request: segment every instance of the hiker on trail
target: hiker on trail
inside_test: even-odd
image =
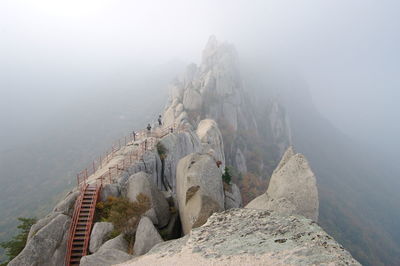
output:
[[[162,124],[162,118],[161,120],[162,116],[160,115],[159,114],[158,121],[160,127]]]
[[[147,127],[147,136],[149,136],[151,132],[151,127],[150,122]]]
[[[132,134],[133,134],[133,141],[136,141],[136,134],[134,130]]]

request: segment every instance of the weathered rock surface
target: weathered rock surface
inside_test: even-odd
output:
[[[140,172],[133,175],[128,179],[127,192],[127,197],[132,201],[136,201],[136,197],[141,193],[149,197],[151,202],[151,206],[154,210],[157,216],[158,224],[159,227],[163,227],[168,224],[170,216],[169,205],[162,192],[158,190],[156,186],[152,180],[151,176],[143,172]]]
[[[63,265],[66,251],[66,242],[70,221],[71,220],[69,216],[60,213],[48,223],[31,236],[25,247],[21,253],[11,261],[8,265],[12,266],[31,265]]]
[[[225,210],[227,210],[233,208],[238,208],[242,207],[242,199],[240,191],[236,184],[232,183],[230,186],[230,191],[225,190]]]
[[[144,212],[144,216],[148,217],[152,222],[154,225],[158,225],[159,224],[156,212],[155,212],[154,208],[150,208],[145,214]]]
[[[316,221],[318,220],[319,207],[318,192],[316,184],[316,178],[309,165],[306,159],[303,155],[295,153],[291,146],[285,153],[281,161],[276,169],[273,173],[266,193],[255,199],[248,204],[246,208],[269,210],[274,210],[282,213],[291,214],[299,214]]]
[[[102,201],[106,201],[108,197],[120,197],[121,195],[121,193],[120,188],[118,184],[107,184],[103,186],[100,193],[100,200]]]
[[[134,248],[134,251],[135,255],[142,255],[146,253],[154,246],[159,243],[163,242],[163,240],[157,230],[154,226],[152,222],[148,217],[144,216],[140,220],[136,233]]]
[[[70,192],[65,198],[65,199],[58,203],[53,210],[53,212],[57,212],[62,213],[66,215],[71,216],[73,215],[74,206],[75,202],[79,195],[79,191],[74,191],[76,192]]]
[[[192,228],[197,227],[205,223],[208,217],[213,213],[224,209],[224,196],[222,183],[221,172],[217,166],[214,158],[207,154],[202,154],[194,153],[185,157],[179,161],[177,169],[177,196],[182,227],[184,234],[189,233]]]
[[[274,212],[248,209],[234,209],[219,213],[215,213],[208,220],[206,224],[193,230],[190,234],[183,238],[162,243],[157,245],[145,255],[119,265],[131,266],[136,265],[297,265],[361,265],[346,250],[313,221],[302,216],[283,216]]]
[[[113,231],[114,227],[112,223],[104,222],[98,222],[94,224],[94,225],[91,233],[89,246],[89,250],[91,253],[95,253],[101,246],[105,241],[109,240],[110,233]]]
[[[208,153],[214,157],[216,161],[221,161],[222,163],[221,168],[224,169],[225,165],[224,147],[223,143],[223,139],[220,131],[217,124],[214,120],[210,119],[203,119],[198,125],[196,132],[202,144],[203,149],[203,153]]]
[[[117,237],[110,240],[103,244],[97,252],[91,255],[85,256],[81,258],[80,265],[83,266],[96,266],[100,265],[105,266],[113,265],[119,263],[129,260],[133,258],[133,256],[127,253],[128,249],[128,243],[122,234]]]
[[[160,158],[156,150],[149,150],[144,153],[142,160],[137,161],[131,166],[127,170],[127,175],[122,175],[120,179],[121,189],[121,194],[126,193],[126,188],[127,182],[129,177],[135,173],[144,172],[150,175],[154,184],[156,184],[158,189],[164,189],[162,185],[161,176],[161,170],[162,166]]]
[[[179,160],[191,153],[197,152],[201,152],[201,144],[199,139],[197,135],[191,131],[186,132],[169,134],[160,140],[160,144],[165,148],[166,152],[164,162],[164,174],[165,178],[164,181],[166,186],[174,192],[176,192],[176,171]]]

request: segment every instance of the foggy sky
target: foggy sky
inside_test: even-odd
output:
[[[398,65],[400,61],[400,19],[398,15],[400,5],[398,1],[346,0],[309,1],[151,1],[81,0],[57,1],[51,0],[41,1],[0,0],[0,122],[2,126],[0,137],[8,137],[22,130],[25,134],[43,121],[52,120],[57,112],[65,112],[75,104],[78,98],[82,101],[95,97],[99,90],[111,90],[114,84],[122,84],[142,71],[150,71],[154,67],[172,60],[199,62],[202,50],[210,34],[215,34],[219,40],[229,41],[235,45],[242,60],[262,60],[283,69],[288,68],[302,76],[309,86],[314,101],[320,112],[345,133],[374,145],[382,145],[386,149],[393,147],[400,148],[398,137],[400,133],[400,112],[397,103],[400,98],[400,69]],[[132,87],[132,90],[143,90],[143,87]]]

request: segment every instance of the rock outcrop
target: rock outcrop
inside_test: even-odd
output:
[[[32,234],[23,251],[8,264],[9,266],[32,265],[43,265],[47,266],[58,265],[63,265],[66,252],[66,243],[68,235],[68,231],[71,218],[59,212],[53,219],[36,232]]]
[[[219,213],[213,214],[203,226],[192,230],[191,234],[183,238],[159,244],[144,256],[139,257],[120,265],[129,266],[142,265],[265,265],[360,265],[348,252],[312,220],[296,215],[286,216],[270,211],[243,209],[234,209]]]
[[[291,146],[285,153],[281,161],[272,176],[266,193],[258,197],[249,203],[246,208],[269,210],[274,210],[282,213],[291,214],[299,214],[316,221],[318,220],[318,209],[319,207],[318,192],[316,184],[316,178],[309,165],[306,159],[303,155],[295,153]]]
[[[121,195],[121,193],[120,188],[118,184],[107,184],[103,186],[100,193],[100,199],[101,201],[105,201],[109,198],[107,197],[120,197]]]
[[[100,265],[104,266],[115,265],[113,264],[124,262],[133,258],[133,256],[127,253],[128,249],[128,243],[122,234],[117,237],[110,240],[104,243],[97,252],[91,255],[85,256],[81,258],[80,265],[83,266],[96,266]],[[53,264],[56,265],[64,265],[62,264]]]
[[[210,119],[204,119],[198,124],[196,132],[201,142],[203,148],[202,152],[212,155],[216,161],[221,161],[221,168],[224,169],[225,165],[224,147],[223,142],[222,136],[217,124],[214,120]]]
[[[179,161],[177,169],[177,197],[181,221],[184,234],[189,233],[191,229],[199,226],[205,223],[208,217],[213,213],[224,209],[224,198],[221,174],[221,170],[217,166],[214,158],[207,154],[202,154],[194,153],[185,157]]]
[[[179,160],[188,155],[195,152],[200,152],[202,148],[201,143],[197,135],[192,131],[185,132],[169,134],[160,140],[160,145],[165,148],[164,163],[164,182],[166,186],[174,192],[176,192],[176,170]]]
[[[135,238],[134,251],[135,255],[142,255],[146,253],[153,247],[157,244],[163,242],[163,240],[157,230],[154,226],[152,222],[148,217],[144,216],[145,217],[142,217],[140,221],[137,229]]]
[[[110,234],[114,229],[114,227],[112,223],[104,222],[98,222],[94,224],[90,237],[89,250],[91,253],[95,253],[103,244],[105,242],[110,239]]]
[[[216,36],[210,36],[202,55],[202,59],[200,65],[190,64],[183,75],[172,83],[170,87],[170,97],[164,113],[165,124],[190,125],[198,130],[203,128],[201,120],[211,119],[217,122],[222,136],[226,141],[225,146],[225,153],[223,158],[219,158],[223,163],[222,168],[226,164],[235,167],[240,173],[245,174],[249,171],[262,173],[262,178],[267,178],[272,172],[285,150],[291,143],[291,134],[288,116],[279,99],[266,94],[261,97],[251,97],[250,93],[254,90],[265,91],[269,88],[259,88],[260,84],[255,88],[244,86],[239,69],[238,57],[235,48],[231,44],[217,41]],[[254,157],[260,144],[269,149],[269,156],[260,156],[255,163]],[[219,147],[215,149],[208,149],[211,153],[215,153],[216,157],[220,157]]]
[[[132,201],[136,201],[137,196],[141,193],[149,197],[151,204],[151,208],[153,208],[157,216],[158,226],[163,227],[167,225],[170,217],[169,205],[162,192],[158,190],[156,186],[152,180],[151,176],[143,172],[139,172],[131,176],[128,181],[127,188],[127,197]]]
[[[233,182],[230,186],[228,190],[224,190],[225,196],[225,210],[227,210],[233,208],[238,208],[242,207],[242,200],[240,191],[236,184],[233,184]]]

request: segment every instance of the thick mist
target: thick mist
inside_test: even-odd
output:
[[[73,185],[75,174],[98,154],[106,149],[112,141],[153,120],[163,109],[168,93],[168,83],[181,73],[187,63],[200,63],[202,49],[212,33],[220,40],[230,42],[236,47],[243,70],[245,83],[253,83],[252,75],[265,78],[267,87],[279,92],[281,88],[306,89],[310,94],[291,97],[315,106],[318,112],[343,135],[359,146],[363,146],[391,168],[391,178],[381,181],[389,186],[398,184],[399,169],[396,153],[400,148],[400,109],[397,102],[400,98],[400,52],[400,19],[398,15],[400,3],[393,1],[351,0],[334,0],[214,1],[136,1],[86,0],[54,1],[2,0],[0,4],[0,126],[0,214],[0,240],[8,238],[15,227],[15,218],[19,216],[44,215],[53,204],[48,199],[56,200],[62,191]],[[26,200],[27,192],[34,196]]]
[[[13,136],[27,136],[43,122],[55,119],[52,115],[58,112],[64,113],[81,99],[95,98],[103,90],[109,90],[121,83],[126,86],[125,79],[136,75],[142,71],[177,58],[186,61],[199,61],[199,53],[210,34],[216,34],[218,38],[234,43],[242,60],[261,61],[277,68],[288,69],[303,77],[309,86],[314,101],[320,111],[345,133],[390,152],[399,148],[400,143],[393,141],[400,132],[398,120],[400,113],[395,101],[400,97],[397,62],[400,56],[396,51],[400,41],[398,34],[400,23],[396,13],[400,5],[392,1],[355,1],[234,1],[56,1],[1,1],[0,6],[0,70],[1,108],[2,144],[12,142]],[[146,89],[132,86],[131,90],[141,90]]]

